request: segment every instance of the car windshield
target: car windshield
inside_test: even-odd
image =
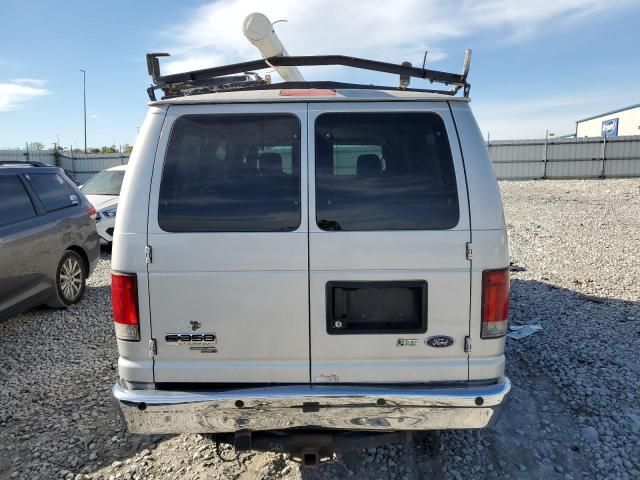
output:
[[[121,187],[125,172],[124,170],[105,170],[92,177],[82,188],[83,193],[87,195],[108,195],[119,196]]]

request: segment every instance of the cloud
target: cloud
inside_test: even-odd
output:
[[[13,83],[24,85],[27,85],[35,87],[42,87],[46,84],[47,80],[28,78],[17,78],[10,81]]]
[[[52,92],[42,87],[47,81],[35,79],[24,79],[17,79],[4,83],[0,83],[0,112],[16,110],[22,107],[23,104],[37,97],[51,94]]]
[[[198,7],[183,21],[163,29],[167,37],[167,50],[175,57],[162,62],[167,73],[254,59],[259,53],[242,35],[242,22],[248,14],[257,11],[265,13],[272,21],[286,19],[288,23],[279,23],[274,27],[290,54],[306,55],[336,53],[367,57],[396,62],[407,60],[419,66],[425,49],[429,50],[429,63],[445,58],[441,45],[446,40],[459,39],[481,33],[494,34],[497,42],[518,41],[547,31],[551,28],[580,20],[612,8],[613,3],[600,0],[545,0],[541,1],[505,0],[465,0],[454,2],[443,2],[439,0],[396,0],[392,3],[379,1],[351,2],[340,0],[308,0],[304,2],[285,0],[266,2],[255,0],[221,0]],[[618,8],[628,2],[620,1],[614,4]]]

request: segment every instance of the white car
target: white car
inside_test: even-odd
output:
[[[121,165],[114,167],[105,169],[94,176],[81,187],[82,191],[93,206],[97,212],[96,227],[101,239],[101,244],[111,244],[113,240],[113,233],[120,192],[127,165]]]
[[[112,296],[120,380],[112,390],[130,430],[139,433],[211,433],[241,449],[283,449],[307,466],[329,456],[334,449],[404,439],[407,432],[435,429],[485,428],[494,421],[512,386],[504,371],[509,294],[509,259],[505,223],[497,180],[480,131],[469,106],[466,73],[461,75],[348,57],[324,56],[274,58],[163,77],[157,71],[157,58],[147,59],[157,86],[165,91],[164,99],[151,102],[122,188],[112,262]],[[400,74],[400,87],[300,82],[273,85],[259,77],[244,78],[240,74],[280,63],[309,65],[335,63]],[[440,91],[407,89],[409,75],[463,88],[464,96],[455,96],[456,88]]]

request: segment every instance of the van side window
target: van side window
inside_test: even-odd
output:
[[[38,197],[42,202],[47,212],[53,211],[79,204],[79,199],[77,194],[63,178],[61,175],[53,173],[30,173],[24,175],[35,191]]]
[[[455,227],[459,220],[459,206],[454,165],[444,122],[439,116],[433,113],[328,113],[320,115],[316,122],[315,142],[316,148],[316,222],[322,230],[365,231],[380,230],[420,230],[449,229]]]
[[[28,219],[36,216],[35,210],[28,194],[17,175],[11,175],[7,176],[0,176],[0,227]]]
[[[168,232],[246,232],[293,231],[299,227],[301,218],[300,193],[300,123],[297,117],[287,114],[264,114],[210,115],[185,115],[175,121],[169,141],[160,187],[158,215],[159,227]]]

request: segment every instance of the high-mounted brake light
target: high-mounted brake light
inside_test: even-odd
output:
[[[280,90],[280,96],[335,96],[337,91],[330,89],[318,89],[310,88],[308,89],[284,89]]]
[[[121,340],[132,341],[140,341],[140,335],[138,310],[137,287],[137,278],[135,274],[119,273],[113,272],[111,286],[112,294],[112,302],[116,337]]]
[[[507,332],[508,324],[509,296],[509,268],[498,270],[488,270],[483,272],[482,291],[482,313],[481,338],[495,338],[503,336]]]

